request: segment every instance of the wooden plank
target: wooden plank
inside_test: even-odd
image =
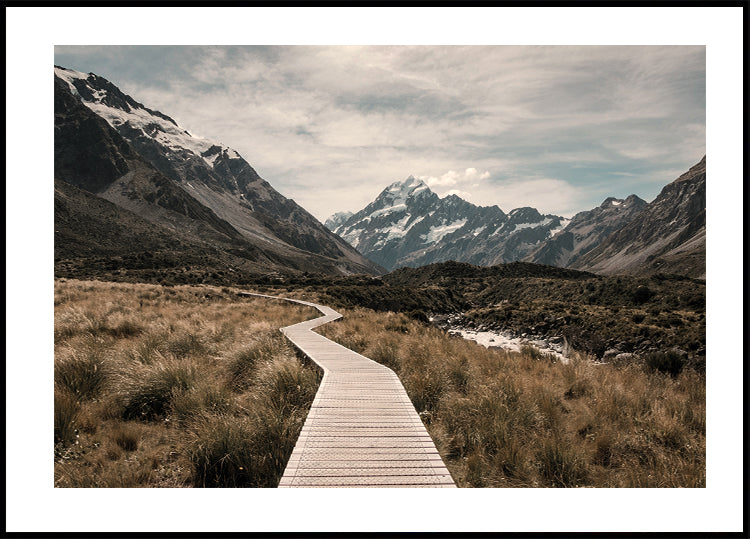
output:
[[[286,300],[316,308],[324,316],[280,329],[283,334],[300,350],[323,369],[324,376],[280,482],[279,488],[345,488],[349,487],[388,488],[406,487],[455,488],[455,484],[396,374],[389,368],[313,332],[314,328],[342,317],[339,313],[328,307],[304,301],[257,294],[244,293],[244,295]]]

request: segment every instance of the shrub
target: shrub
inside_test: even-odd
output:
[[[293,448],[301,423],[294,429],[289,429],[290,423],[289,419],[279,422],[270,409],[260,405],[255,411],[255,417],[240,417],[223,414],[212,414],[201,417],[193,426],[192,441],[188,449],[188,455],[193,467],[193,482],[195,487],[276,487]]]
[[[253,463],[252,439],[254,432],[249,419],[223,415],[202,417],[194,429],[193,441],[187,452],[193,467],[193,479],[195,487],[244,487],[251,486]]]
[[[557,362],[557,357],[555,354],[547,353],[543,352],[536,347],[530,344],[525,343],[520,346],[520,353],[525,356],[535,360],[541,360],[548,361],[552,363]]]
[[[265,361],[271,361],[278,355],[290,351],[282,334],[277,331],[263,333],[256,337],[254,341],[247,346],[242,348],[236,352],[228,367],[232,385],[235,389],[240,390],[246,389],[252,382],[252,376],[259,364]]]
[[[107,329],[112,336],[122,338],[137,336],[143,331],[143,327],[139,324],[129,319],[123,319],[113,326]]]
[[[392,339],[380,339],[376,342],[365,351],[365,355],[374,361],[392,369],[396,372],[398,372],[400,365],[398,350],[398,342]]]
[[[677,377],[682,370],[684,365],[684,360],[682,354],[671,350],[666,352],[655,352],[647,354],[644,359],[646,366],[652,371],[658,371],[666,373],[673,377]]]
[[[171,397],[170,404],[170,410],[176,420],[186,420],[199,414],[205,412],[211,412],[220,413],[227,412],[231,407],[231,396],[229,392],[226,388],[219,386],[217,380],[209,380],[208,382],[186,390],[174,391]]]
[[[404,385],[409,387],[409,395],[414,406],[418,412],[433,412],[438,408],[439,402],[444,393],[449,389],[449,382],[445,374],[439,369],[433,368],[423,370],[415,369],[407,373],[402,374]]]
[[[153,332],[145,335],[140,339],[129,349],[127,353],[130,358],[144,365],[150,365],[156,360],[162,358],[162,346],[167,342],[167,337],[165,333],[157,332]]]
[[[453,387],[457,392],[466,393],[469,387],[469,382],[471,378],[467,359],[465,357],[451,362],[448,367],[448,376]]]
[[[632,299],[635,304],[641,304],[645,303],[651,299],[654,295],[654,293],[651,289],[644,285],[640,285],[642,286],[638,286],[632,294]]]
[[[310,405],[317,391],[318,383],[316,372],[306,368],[295,358],[278,358],[260,366],[256,375],[256,380],[252,391],[266,403],[270,406],[280,409],[287,407],[298,408]]]
[[[408,316],[416,321],[421,322],[427,324],[429,323],[429,319],[426,313],[421,309],[416,309],[408,312]]]
[[[564,394],[565,398],[572,399],[580,398],[589,392],[591,388],[589,382],[585,379],[577,379],[569,387]]]
[[[203,354],[206,350],[205,345],[200,337],[191,332],[180,332],[171,337],[165,345],[165,350],[171,353],[178,358],[184,358],[193,355]]]

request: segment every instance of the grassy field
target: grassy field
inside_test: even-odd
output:
[[[274,487],[278,482],[320,381],[318,372],[300,360],[277,328],[311,318],[317,312],[307,307],[260,299],[239,298],[230,289],[60,280],[55,283],[55,485],[62,487],[184,487]],[[530,347],[518,353],[487,349],[443,332],[406,314],[358,309],[340,309],[345,319],[319,328],[320,333],[393,369],[398,374],[459,487],[705,487],[705,374],[681,365],[675,370],[667,355],[630,365],[596,364],[586,355],[574,353],[569,363],[562,364]]]
[[[302,362],[277,328],[313,317],[314,309],[282,302],[240,298],[228,291],[199,286],[174,286],[57,280],[55,286],[54,484],[58,487],[276,487],[320,382],[318,370]]]
[[[393,369],[399,376],[459,487],[705,487],[705,376],[688,367],[672,374],[658,362],[619,366],[593,363],[588,357],[577,354],[565,365],[528,347],[520,353],[491,350],[447,334],[402,314],[373,312],[367,309],[343,310],[343,320],[319,328],[318,332]]]

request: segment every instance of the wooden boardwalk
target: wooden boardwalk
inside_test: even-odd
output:
[[[321,317],[280,329],[290,341],[323,369],[323,378],[300,435],[278,487],[456,487],[400,381],[392,370],[316,333],[311,329],[342,317],[339,313],[327,307],[304,301],[252,294],[258,296],[291,301],[316,308],[323,313]]]

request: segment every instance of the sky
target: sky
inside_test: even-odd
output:
[[[336,211],[358,211],[374,199],[389,184],[412,175],[422,179],[439,195],[456,194],[477,205],[497,205],[506,212],[523,205],[566,217],[597,206],[608,196],[623,198],[633,193],[650,202],[662,189],[705,155],[706,46],[620,46],[402,45],[364,46],[59,46],[55,47],[55,64],[105,77],[139,102],[170,116],[190,132],[236,149],[277,191],[296,201],[322,221]]]
[[[736,532],[744,529],[742,460],[743,360],[737,340],[743,333],[743,153],[743,8],[321,8],[165,8],[11,7],[6,8],[6,347],[7,404],[22,403],[23,413],[6,412],[7,462],[21,464],[7,467],[7,531],[93,532],[110,531],[307,532],[311,531],[452,532]],[[409,489],[316,490],[226,489],[55,489],[49,447],[52,419],[54,196],[52,67],[57,47],[72,45],[235,45],[256,45],[640,45],[705,47],[707,190],[707,338],[710,375],[707,379],[707,487],[694,489],[423,489],[417,500]],[[322,218],[331,209],[359,208],[389,183],[412,174],[441,179],[443,190],[472,188],[482,205],[497,203],[505,210],[524,201],[509,198],[523,179],[555,180],[592,197],[591,207],[608,195],[654,197],[660,188],[702,157],[702,132],[693,150],[674,135],[690,138],[683,126],[699,124],[684,77],[696,76],[696,69],[673,68],[675,59],[651,57],[638,68],[611,73],[616,60],[600,59],[579,70],[571,67],[572,53],[531,60],[475,54],[472,61],[454,57],[454,70],[439,74],[446,57],[383,59],[370,69],[369,87],[364,88],[362,62],[298,55],[295,64],[256,59],[255,64],[276,66],[256,79],[277,81],[256,95],[240,79],[235,86],[256,97],[240,106],[227,89],[204,101],[223,66],[218,60],[172,56],[159,65],[123,56],[116,73],[104,72],[106,62],[65,66],[100,73],[139,100],[178,119],[187,128],[238,149],[268,182]],[[570,202],[551,184],[537,193],[562,215]],[[393,102],[376,101],[365,107],[362,99],[396,83],[403,85]],[[355,146],[366,138],[410,143]],[[480,179],[467,184],[457,178],[473,167]],[[258,130],[271,117],[272,143]],[[122,507],[137,507],[137,518],[122,518]],[[310,141],[295,135],[297,125],[307,126]],[[481,78],[490,69],[506,83]],[[599,84],[599,94],[581,84],[585,79]],[[443,111],[444,124],[423,111]],[[197,66],[208,69],[202,75],[184,74]],[[335,160],[315,150],[335,148]],[[609,158],[581,160],[580,152]],[[643,91],[626,94],[631,84],[639,84]],[[470,134],[454,144],[453,133]],[[647,155],[661,151],[662,162]],[[402,111],[409,95],[410,115]],[[333,180],[355,186],[345,190]],[[554,114],[558,122],[541,123]]]

